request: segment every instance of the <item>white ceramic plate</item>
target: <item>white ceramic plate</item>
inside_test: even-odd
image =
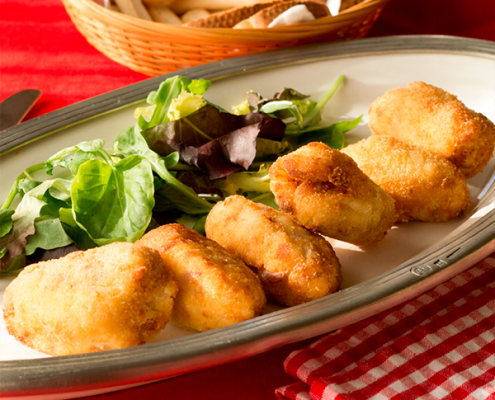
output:
[[[365,250],[337,241],[332,242],[343,267],[343,291],[307,304],[287,309],[268,308],[265,315],[240,324],[200,334],[192,334],[169,325],[153,343],[128,349],[64,357],[49,357],[19,344],[7,333],[2,319],[0,323],[0,393],[5,397],[66,398],[98,393],[169,377],[250,356],[292,342],[312,337],[352,323],[410,298],[462,271],[494,250],[495,222],[493,177],[495,165],[493,159],[483,172],[468,182],[472,203],[465,216],[445,223],[409,223],[393,228],[382,242]],[[423,81],[442,88],[454,94],[469,107],[495,121],[495,43],[454,37],[406,36],[359,40],[300,47],[242,57],[180,71],[184,75],[193,78],[206,78],[214,81],[206,96],[209,100],[226,108],[243,101],[248,90],[254,90],[267,97],[284,87],[290,87],[319,99],[330,87],[339,74],[344,74],[347,80],[325,107],[324,118],[330,122],[353,119],[362,114],[364,118],[358,127],[347,135],[347,142],[352,143],[368,135],[367,112],[372,101],[389,89],[415,81]],[[43,161],[59,150],[84,140],[103,138],[109,145],[116,132],[135,123],[132,110],[169,74],[73,105],[12,128],[0,136],[0,199],[4,199],[15,177],[27,166]],[[12,279],[0,279],[0,294]]]

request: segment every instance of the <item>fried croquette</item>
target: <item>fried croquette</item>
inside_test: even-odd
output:
[[[370,180],[350,157],[321,143],[312,142],[285,156],[279,158],[271,167],[269,171],[271,189],[281,210],[289,214],[300,224],[312,231],[360,246],[364,246],[381,241],[396,220],[394,201],[386,192]]]
[[[230,252],[257,271],[266,293],[282,305],[291,306],[317,299],[339,290],[342,278],[340,264],[329,242],[319,235],[313,233],[295,223],[292,218],[272,208],[249,200],[241,196],[232,196],[216,204],[208,215],[205,228],[207,236],[216,241]]]
[[[354,159],[362,171],[394,198],[399,222],[415,220],[430,222],[437,222],[446,221],[462,214],[469,205],[469,193],[465,178],[458,168],[447,160],[424,150],[420,147],[407,144],[395,138],[387,136],[371,136],[341,150]]]
[[[4,295],[3,313],[7,330],[20,342],[42,352],[59,356],[123,348],[142,344],[153,337],[166,326],[172,313],[173,299],[177,292],[178,285],[156,251],[145,247],[128,243],[113,243],[98,248],[70,253],[62,258],[33,264],[25,268],[7,288]]]
[[[172,269],[179,285],[179,291],[175,301],[171,320],[175,325],[189,330],[204,331],[227,326],[253,318],[261,314],[266,303],[266,298],[259,279],[243,262],[235,258],[217,243],[180,224],[168,224],[150,231],[141,238],[137,243],[156,249],[160,254],[164,262]]]
[[[369,112],[369,127],[374,135],[383,135],[395,137],[407,143],[420,146],[427,150],[447,159],[457,166],[467,179],[482,171],[492,156],[495,144],[495,125],[483,115],[468,108],[453,95],[441,89],[422,82],[414,82],[408,84],[406,88],[396,88],[387,92],[372,103]]]

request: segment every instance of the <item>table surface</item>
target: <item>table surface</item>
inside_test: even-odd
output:
[[[110,60],[94,49],[74,27],[59,0],[45,0],[39,3],[28,0],[3,0],[0,4],[0,25],[2,36],[0,43],[0,100],[22,89],[37,88],[43,92],[43,96],[26,117],[29,119],[94,96],[117,89],[148,78]],[[243,360],[155,383],[90,398],[97,400],[155,398],[197,399],[200,392],[200,399],[275,399],[275,388],[295,382],[283,369],[283,362],[292,350],[304,348],[317,339],[313,338],[277,349]],[[476,0],[476,6],[469,0],[391,0],[384,9],[370,33],[372,37],[402,34],[430,34],[451,35],[495,41],[495,2],[491,0]]]

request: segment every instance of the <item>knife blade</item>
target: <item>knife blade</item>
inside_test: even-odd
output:
[[[10,96],[1,102],[0,103],[0,131],[4,130],[20,123],[40,97],[42,93],[38,90],[34,89],[25,89]]]

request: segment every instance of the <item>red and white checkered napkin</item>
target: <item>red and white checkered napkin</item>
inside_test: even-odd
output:
[[[315,400],[342,399],[350,400],[377,399],[482,399],[495,398],[495,254],[461,274],[412,300],[335,332],[319,340],[308,348],[291,353],[284,363],[286,372],[302,381],[276,390],[279,399]]]

